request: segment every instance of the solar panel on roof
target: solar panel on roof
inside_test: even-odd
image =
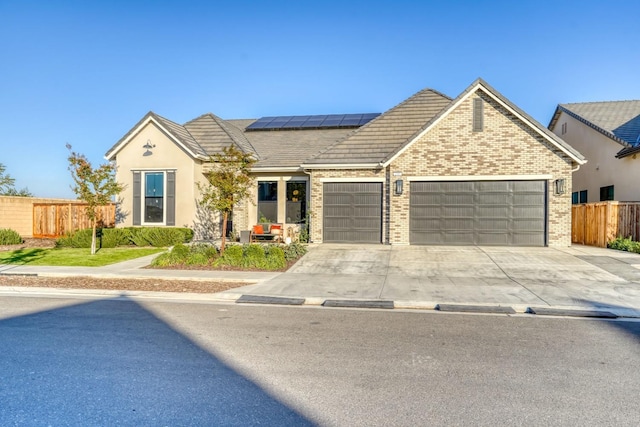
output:
[[[377,113],[368,113],[366,114],[343,114],[321,115],[295,116],[275,116],[263,117],[257,120],[247,127],[246,130],[266,130],[291,129],[352,128],[359,127],[381,114]]]

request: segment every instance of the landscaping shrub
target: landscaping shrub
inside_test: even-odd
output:
[[[11,229],[0,229],[0,245],[8,245],[21,244],[23,241],[20,235],[15,231]]]
[[[631,237],[623,238],[620,236],[614,240],[608,243],[608,248],[619,250],[632,252],[636,253],[640,253],[640,242],[632,241]]]
[[[294,260],[306,253],[306,247],[300,244],[284,245],[270,245],[266,246],[258,244],[229,245],[221,256],[215,246],[205,243],[199,243],[188,246],[183,244],[176,244],[169,252],[161,254],[152,261],[151,265],[157,267],[167,267],[184,265],[199,266],[227,266],[243,268],[271,270],[280,270],[286,267],[289,260]]]
[[[67,234],[63,237],[56,240],[56,245],[61,247],[78,248],[91,248],[92,233],[92,229],[84,229],[71,233]]]
[[[223,254],[218,258],[214,264],[218,266],[220,265],[239,266],[243,266],[243,247],[238,245],[229,245],[225,250]]]
[[[307,253],[307,247],[300,243],[295,242],[288,245],[284,245],[283,249],[284,255],[286,261],[291,261],[296,260],[302,256]]]
[[[165,247],[175,245],[181,243],[188,243],[193,237],[193,230],[186,228],[147,227],[129,227],[130,237],[131,241],[137,246],[144,246]]]
[[[120,228],[102,228],[102,248],[111,248],[121,246],[125,246],[132,245],[130,238],[130,234],[127,230]]]
[[[168,267],[174,265],[174,263],[170,252],[164,252],[153,259],[151,263],[151,266],[156,267]]]
[[[211,244],[205,243],[198,243],[191,245],[190,249],[192,254],[202,254],[209,259],[214,259],[218,256],[218,252],[215,246]]]
[[[193,253],[192,251],[188,257],[185,262],[185,264],[190,265],[195,265],[204,266],[209,265],[211,259],[208,257],[203,253]]]
[[[242,266],[246,267],[259,268],[264,268],[266,261],[265,250],[262,245],[256,244],[251,244],[243,247],[244,251],[244,256]]]
[[[160,255],[153,260],[151,264],[153,266],[160,266],[164,267],[174,265],[184,264],[190,256],[190,248],[182,244],[177,244],[169,251]]]
[[[129,232],[125,229],[107,228],[102,228],[102,237],[97,237],[97,246],[103,248],[113,248],[119,246],[125,246],[131,244]],[[92,229],[83,229],[67,235],[56,240],[56,245],[60,247],[79,248],[91,248],[92,233]]]
[[[278,270],[286,267],[287,263],[285,258],[285,254],[283,249],[277,246],[269,246],[266,255],[265,263],[264,264],[264,268],[271,270]]]

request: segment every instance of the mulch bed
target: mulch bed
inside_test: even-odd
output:
[[[136,279],[120,279],[85,277],[51,277],[8,275],[0,275],[0,286],[34,287],[55,288],[80,289],[111,290],[144,291],[190,293],[215,293],[247,285],[247,283],[191,280]]]
[[[122,279],[83,277],[47,277],[0,274],[0,286],[35,287],[81,289],[114,290],[167,292],[215,293],[247,285],[247,283],[240,282],[185,280],[139,279]],[[0,251],[11,251],[29,248],[55,248],[55,239],[43,239],[27,238],[21,245],[6,245],[0,246]],[[199,269],[194,266],[184,266],[184,269]],[[206,267],[201,269],[212,270]]]

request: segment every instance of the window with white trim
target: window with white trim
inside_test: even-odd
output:
[[[258,222],[263,222],[278,223],[278,181],[258,181],[258,202],[257,206],[258,210],[257,214]]]
[[[306,223],[306,209],[307,187],[308,182],[306,180],[302,181],[291,180],[286,182],[286,223],[293,224],[301,224]]]

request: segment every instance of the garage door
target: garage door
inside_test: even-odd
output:
[[[324,183],[323,190],[323,242],[352,242],[381,243],[382,209],[382,183]]]
[[[475,181],[471,182],[410,182],[410,243],[415,244],[490,245],[542,246],[546,245],[546,181]]]

